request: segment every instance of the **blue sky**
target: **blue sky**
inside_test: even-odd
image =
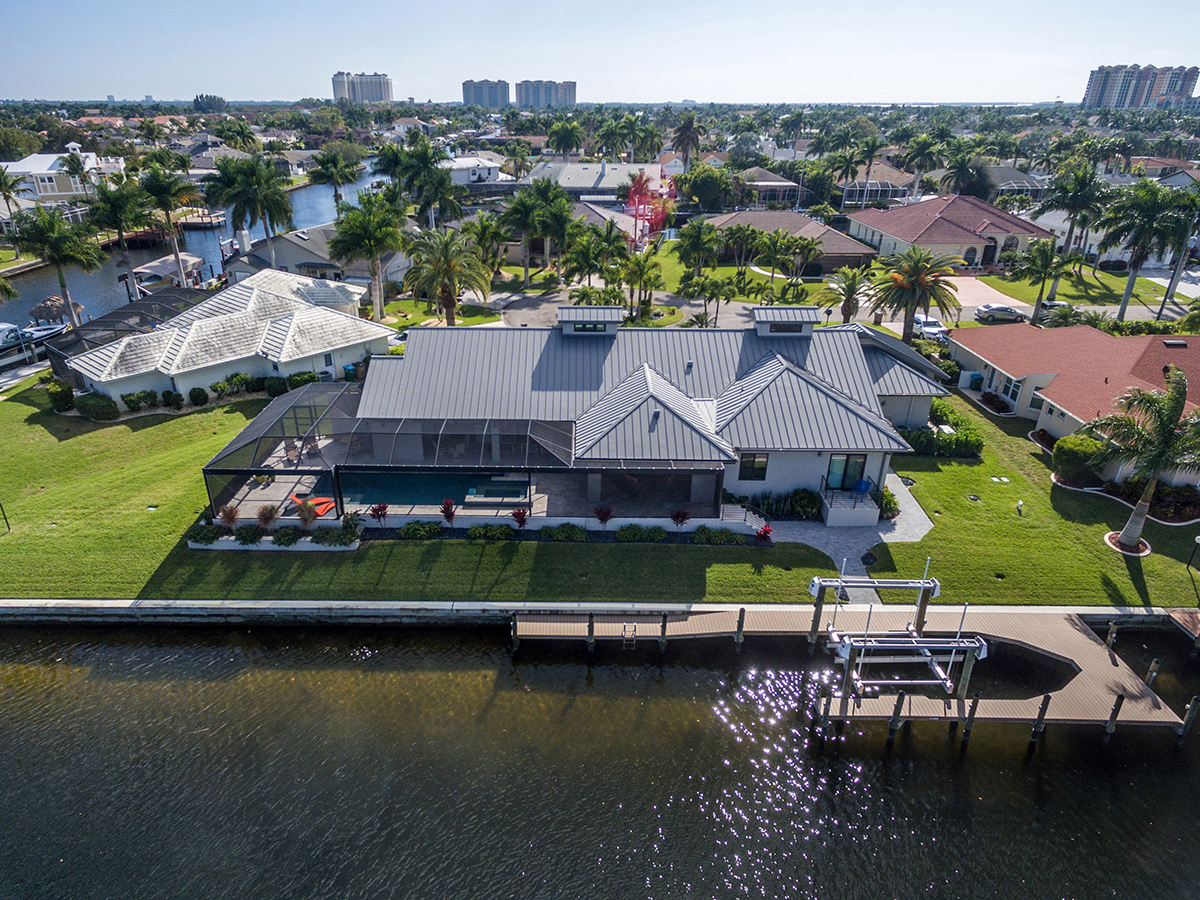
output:
[[[206,92],[246,100],[332,96],[331,74],[339,69],[389,73],[397,98],[461,100],[461,80],[487,78],[576,80],[580,102],[650,102],[688,98],[704,102],[994,102],[1060,100],[1079,102],[1091,67],[1106,64],[1200,65],[1200,5],[1172,4],[1165,24],[1157,12],[1123,0],[1012,0],[989,4],[939,0],[751,4],[719,0],[698,0],[650,5],[538,0],[515,3],[457,0],[453,3],[303,0],[280,3],[220,0],[191,3],[120,0],[6,0],[2,17],[6,39],[0,98],[17,99],[183,98]]]

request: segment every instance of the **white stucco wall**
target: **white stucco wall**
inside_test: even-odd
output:
[[[924,427],[928,423],[932,400],[931,396],[900,396],[887,395],[879,397],[882,410],[886,418],[896,427],[908,429]]]
[[[801,487],[820,491],[822,478],[829,471],[830,453],[822,452],[743,450],[739,452],[768,453],[768,461],[765,481],[738,480],[739,463],[727,465],[724,483],[725,489],[738,496],[747,496],[764,492],[787,493]],[[866,476],[881,484],[889,454],[868,452],[864,471]]]

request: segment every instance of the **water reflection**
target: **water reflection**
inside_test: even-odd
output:
[[[9,629],[0,645],[0,896],[275,897],[804,897],[1189,897],[1200,882],[1195,745],[1176,755],[1169,736],[1119,732],[1103,750],[1094,731],[1051,728],[1031,762],[1024,761],[1027,726],[979,726],[965,758],[945,726],[926,723],[901,731],[891,755],[883,754],[886,725],[856,727],[820,743],[808,723],[825,662],[783,645],[748,646],[739,658],[725,642],[599,654],[591,665],[581,647],[526,646],[512,659],[501,631],[439,633],[357,629],[312,631],[221,629],[175,631]],[[1195,669],[1176,678],[1200,680]]]

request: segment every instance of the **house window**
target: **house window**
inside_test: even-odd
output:
[[[1033,392],[1028,404],[1030,409],[1035,410],[1041,410],[1044,404],[1044,400],[1040,395],[1041,387],[1034,387]]]
[[[740,458],[739,481],[765,481],[768,461],[768,454],[743,453]]]
[[[828,488],[835,490],[852,490],[863,477],[867,458],[865,454],[831,454],[826,481]]]
[[[1051,404],[1047,405],[1046,413],[1048,417],[1053,417],[1055,413],[1055,407]]]
[[[327,367],[333,366],[333,355],[330,353],[326,353],[323,358],[324,360],[323,364]]]
[[[52,176],[38,176],[37,180],[39,193],[58,193],[55,178]]]
[[[966,251],[964,255],[965,264],[969,267],[974,265],[977,257],[977,251],[975,247],[969,247]]]
[[[1015,403],[1022,387],[1022,380],[1014,380],[1010,377],[1006,375],[1001,390],[1001,394],[1011,401]]]
[[[280,371],[279,370],[278,364],[276,362],[272,362],[272,370],[276,372]]]
[[[1018,239],[1014,236],[1009,236],[1003,241],[1001,253],[1002,252],[1016,251],[1018,247]]]
[[[805,327],[805,323],[771,323],[769,326],[769,333],[802,333]]]
[[[1065,418],[1065,410],[1060,409],[1058,412],[1058,418],[1062,419]]]
[[[586,322],[584,323],[574,323],[572,331],[576,333],[592,333],[605,331],[606,327],[606,323],[600,322]]]

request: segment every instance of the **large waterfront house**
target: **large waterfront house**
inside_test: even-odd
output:
[[[822,256],[811,262],[804,275],[814,275],[831,272],[840,267],[847,266],[856,268],[870,264],[878,255],[876,250],[834,229],[800,213],[787,210],[745,210],[710,217],[707,221],[720,230],[739,225],[748,225],[766,232],[772,232],[781,229],[790,235],[815,239],[821,246]]]
[[[849,235],[875,247],[881,255],[902,253],[914,246],[960,258],[969,266],[992,266],[1005,251],[1025,252],[1031,240],[1054,237],[1051,233],[974,197],[953,194],[887,210],[869,208],[850,214]]]
[[[68,363],[79,387],[119,400],[122,395],[149,390],[173,390],[187,396],[192,387],[208,388],[236,371],[252,377],[286,376],[309,371],[331,380],[344,376],[344,366],[360,363],[371,354],[385,353],[393,329],[358,318],[357,311],[367,292],[362,287],[268,270],[258,273],[157,325],[153,331],[133,334],[70,357]]]
[[[393,520],[437,517],[442,500],[449,499],[472,521],[506,521],[515,506],[529,509],[533,526],[590,519],[596,506],[610,506],[617,522],[628,520],[670,525],[671,513],[686,509],[693,525],[745,516],[731,499],[807,488],[821,492],[827,525],[872,525],[879,517],[873,496],[888,471],[892,454],[911,451],[898,429],[926,426],[932,397],[944,395],[940,371],[898,340],[858,325],[813,329],[820,312],[814,307],[755,307],[753,329],[619,328],[624,312],[616,307],[559,307],[559,324],[549,328],[427,328],[411,330],[405,355],[372,358],[364,385],[315,384],[277,399],[204,468],[212,508],[232,503],[253,509],[262,502],[280,503],[294,515],[293,499],[317,495],[335,500],[328,517],[386,502]]]
[[[78,157],[91,180],[107,177],[124,170],[124,160],[120,157],[102,157],[90,152],[82,152],[79,143],[67,143],[67,154],[35,153],[3,166],[10,175],[20,179],[19,188],[23,196],[43,205],[62,203],[67,204],[83,200],[91,193],[90,183],[76,175],[71,175],[67,169],[67,157],[73,154]]]
[[[271,246],[275,252],[275,269],[312,278],[342,281],[369,287],[370,281],[370,263],[364,260],[342,263],[335,262],[330,255],[329,244],[336,232],[335,223],[326,223],[251,242],[246,231],[239,234],[239,245],[242,241],[250,245],[225,263],[230,284],[235,284],[257,273],[271,269]],[[402,281],[412,263],[403,252],[386,253],[381,260],[381,273],[384,281]],[[407,224],[408,229],[415,232],[418,226],[410,220]]]
[[[1188,411],[1200,406],[1200,338],[1194,335],[1114,336],[1088,326],[1042,329],[1025,323],[950,330],[950,354],[963,368],[959,384],[969,391],[972,375],[982,376],[981,389],[1003,397],[1016,416],[1030,420],[1030,430],[1045,431],[1053,440],[1075,432],[1092,419],[1115,412],[1115,401],[1128,389],[1164,390],[1167,369],[1174,364],[1187,375],[1189,386]],[[1197,472],[1171,472],[1163,479],[1172,484],[1197,484]],[[1116,465],[1107,474],[1119,481],[1125,473]]]

